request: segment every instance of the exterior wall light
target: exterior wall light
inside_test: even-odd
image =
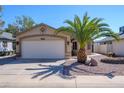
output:
[[[19,45],[19,41],[16,41],[16,45]]]

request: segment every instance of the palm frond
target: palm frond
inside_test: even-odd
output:
[[[94,36],[93,40],[94,40],[101,37],[111,37],[118,41],[120,40],[120,39],[119,35],[113,32],[107,32],[105,33],[101,33],[95,36]]]
[[[78,25],[79,25],[80,28],[82,24],[82,23],[79,17],[80,16],[75,15],[75,20],[76,20]]]
[[[69,20],[65,20],[64,23],[66,23],[72,27],[74,27],[74,23],[73,22]]]
[[[78,41],[80,45],[80,47],[83,47],[84,48],[86,44],[90,42],[95,39],[102,37],[111,37],[115,39],[115,40],[119,40],[119,36],[110,29],[108,24],[103,22],[103,18],[98,18],[96,17],[91,19],[86,12],[83,17],[83,18],[82,22],[79,17],[80,16],[75,15],[75,16],[73,21],[67,20],[64,22],[68,24],[68,26],[64,27],[60,27],[57,31],[57,33],[62,32],[66,32],[73,36]]]
[[[101,23],[97,25],[99,26],[97,27],[109,27],[109,25],[105,23]]]

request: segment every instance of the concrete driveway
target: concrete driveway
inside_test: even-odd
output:
[[[0,60],[0,62],[5,63],[3,62],[7,63],[5,64],[0,65],[0,87],[75,87],[75,80],[71,79],[64,79],[59,76],[59,74],[58,74],[61,68],[60,64],[64,63],[66,61],[62,60],[43,60],[45,61],[37,60],[20,60],[22,59],[17,60],[9,58],[10,59],[6,59]],[[55,70],[54,67],[52,69],[48,69],[47,70],[48,66],[52,66],[50,65],[55,66]],[[51,74],[49,74],[50,72]],[[52,73],[51,72],[52,70]],[[45,76],[47,77],[44,77]],[[45,78],[42,78],[43,77]]]
[[[60,75],[59,72],[60,72],[62,68],[61,69],[61,64],[62,64],[66,61],[64,60],[28,60],[20,60],[22,59],[15,60],[14,58],[10,59],[12,58],[8,59],[1,60],[0,58],[0,62],[7,63],[5,64],[0,65],[0,87],[35,87],[39,88],[40,87],[48,87],[65,88],[70,87],[74,88],[79,87],[124,87],[124,78],[123,76],[119,76],[115,77],[112,79],[110,79],[104,76],[77,76],[74,78],[66,78]],[[70,60],[72,60],[71,58]]]

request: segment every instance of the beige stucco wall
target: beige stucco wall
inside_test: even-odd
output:
[[[113,41],[112,43],[113,47],[113,51],[116,55],[120,56],[124,56],[124,39],[121,39],[121,40],[117,42],[118,41]]]
[[[95,50],[94,48],[95,52],[104,54],[108,54],[109,52],[110,51],[114,53],[118,56],[124,56],[124,39],[119,40],[121,41],[117,41],[113,40],[112,43],[112,45],[110,46],[107,44],[102,45],[98,44],[95,43],[94,46]]]
[[[99,43],[94,43],[94,52],[103,54],[107,54],[107,44],[100,45]]]
[[[95,53],[99,53],[100,49],[100,44],[98,43],[94,43],[94,51]]]
[[[17,35],[16,41],[20,43],[17,45],[16,46],[16,53],[19,54],[20,54],[21,50],[21,43],[23,40],[30,41],[31,40],[36,41],[34,40],[38,41],[36,40],[41,40],[41,38],[45,38],[45,40],[56,40],[66,38],[65,44],[66,48],[66,52],[65,55],[68,59],[71,55],[71,47],[72,49],[71,45],[70,36],[66,34],[62,33],[57,34],[56,36],[55,31],[55,30],[47,26],[46,30],[42,33],[40,30],[41,26],[39,26],[37,27],[32,29],[21,34]],[[59,38],[59,37],[63,37],[64,38]],[[69,44],[66,43],[69,42]]]
[[[103,45],[100,45],[99,53],[106,54],[107,54],[107,44]]]

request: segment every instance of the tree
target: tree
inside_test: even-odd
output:
[[[16,19],[15,23],[19,30],[20,31],[24,31],[28,29],[29,29],[35,25],[35,22],[34,21],[31,17],[25,16],[18,17],[20,16],[16,17]]]
[[[87,59],[86,51],[85,50],[85,46],[89,43],[98,38],[103,37],[112,37],[117,40],[119,40],[119,36],[110,29],[108,24],[104,23],[103,20],[104,19],[98,18],[96,17],[91,19],[88,15],[86,12],[85,15],[84,14],[82,21],[76,14],[73,21],[67,20],[64,22],[68,24],[68,26],[64,26],[59,28],[57,31],[57,33],[62,32],[66,32],[68,33],[78,41],[80,46],[80,49],[78,50],[77,57],[78,62],[85,63],[85,62]]]
[[[18,31],[18,27],[12,24],[8,24],[8,26],[9,27],[5,28],[4,32],[7,32],[12,34],[14,38],[15,36],[16,38],[16,34]]]
[[[8,26],[9,27],[5,28],[4,32],[8,32],[12,34],[14,38],[15,36],[16,38],[16,33],[20,31],[24,31],[29,29],[32,28],[35,24],[35,23],[31,17],[23,16],[21,17],[16,17],[16,21],[12,24],[8,24]]]
[[[2,6],[0,6],[0,30],[2,30],[2,26],[3,27],[5,22],[2,20],[2,13],[1,15],[3,8],[2,10]]]

